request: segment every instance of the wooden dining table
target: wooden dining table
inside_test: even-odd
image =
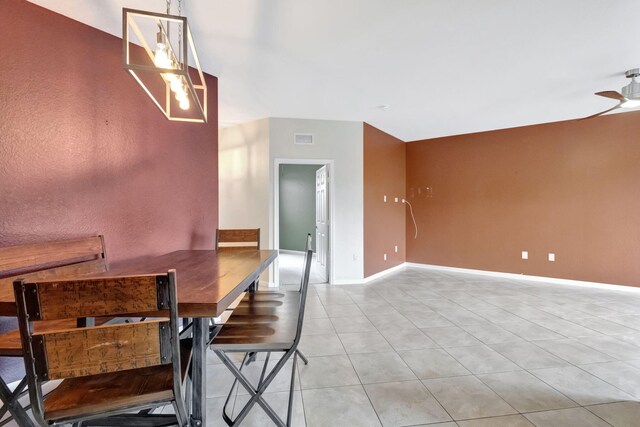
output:
[[[171,269],[176,270],[177,283],[178,317],[193,319],[192,394],[191,425],[197,427],[206,426],[206,353],[209,336],[209,320],[222,314],[245,290],[250,284],[257,280],[262,272],[274,261],[278,254],[276,250],[235,249],[226,251],[202,250],[181,250],[158,256],[137,259],[120,263],[103,273],[93,274],[87,277],[108,277],[143,274],[164,274]],[[0,315],[11,316],[17,314],[13,293],[0,291]]]

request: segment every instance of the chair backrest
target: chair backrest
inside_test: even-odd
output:
[[[306,245],[300,289],[300,306],[298,318],[298,322],[294,342],[294,348],[298,345],[302,334],[302,330],[307,296],[309,283],[311,264],[313,256],[312,245],[312,239],[311,234],[308,234]]]
[[[255,229],[216,229],[216,250],[239,249],[260,249],[260,228]]]
[[[175,271],[171,270],[165,275],[153,275],[40,282],[33,282],[22,279],[14,281],[14,289],[18,310],[18,318],[30,396],[35,415],[41,420],[45,419],[42,389],[42,381],[102,374],[166,364],[173,364],[173,384],[176,395],[181,396],[181,382],[177,316],[176,277]],[[33,321],[89,317],[134,315],[143,316],[148,313],[159,318],[154,320],[34,333]]]

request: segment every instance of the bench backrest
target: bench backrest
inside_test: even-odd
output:
[[[103,236],[93,236],[84,238],[30,244],[0,248],[0,305],[8,302],[13,306],[13,289],[12,284],[15,279],[22,278],[29,280],[53,280],[71,277],[79,277],[106,271],[107,263]],[[4,307],[8,310],[1,311],[10,311],[10,307]]]

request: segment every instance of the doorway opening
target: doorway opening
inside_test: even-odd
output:
[[[314,252],[310,278],[310,284],[330,283],[332,276],[332,220],[333,204],[331,199],[333,192],[331,187],[332,181],[331,177],[332,161],[310,160],[276,159],[274,167],[274,247],[280,251],[276,264],[274,282],[280,285],[299,285],[303,262],[305,243],[304,237],[309,233],[312,237],[312,248]]]

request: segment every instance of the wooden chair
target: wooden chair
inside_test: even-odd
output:
[[[171,270],[165,275],[152,275],[37,282],[18,280],[14,282],[20,332],[34,418],[43,426],[72,423],[77,426],[93,425],[154,426],[175,424],[185,427],[188,422],[183,389],[191,354],[188,345],[180,346],[178,331],[175,270]],[[39,321],[54,321],[71,318],[126,315],[157,316],[154,320],[79,328],[39,331],[33,325]],[[149,409],[173,403],[176,415],[162,415],[150,414]],[[49,380],[63,380],[44,400],[42,392],[42,383]],[[142,412],[130,414],[136,409]]]
[[[312,256],[310,235],[308,236],[300,292],[291,291],[284,292],[279,304],[273,304],[262,306],[258,303],[254,306],[239,307],[233,313],[212,342],[211,348],[233,374],[235,379],[223,408],[223,418],[229,426],[235,426],[241,423],[255,404],[259,404],[277,426],[290,426],[292,410],[294,385],[298,354],[297,350],[302,330]],[[264,399],[263,394],[290,357],[293,357],[286,424]],[[251,353],[267,352],[259,382],[255,387],[241,371]],[[233,420],[226,411],[230,398],[238,382],[248,391],[251,397]],[[284,354],[270,371],[266,374],[271,352],[284,352]],[[239,369],[227,353],[243,352],[245,355]]]
[[[260,228],[256,229],[216,229],[216,236],[215,249],[218,251],[249,249],[260,249]],[[247,291],[253,292],[257,290],[259,285],[258,279],[247,288]],[[234,306],[230,308],[235,308],[235,303]]]
[[[260,229],[216,229],[216,250],[226,250],[249,249],[260,249]]]
[[[0,248],[0,295],[2,312],[15,313],[13,281],[20,277],[35,280],[82,276],[107,271],[107,261],[103,236],[93,236],[91,237],[38,243]],[[26,393],[27,380],[25,376],[19,383],[13,392],[8,388],[4,380],[0,377],[0,399],[4,405],[0,409],[0,420],[8,411],[11,415],[2,420],[1,425],[14,419],[21,425],[32,425],[26,411],[30,406],[23,408],[17,400]],[[19,329],[13,329],[0,335],[0,357],[23,358]],[[35,326],[38,331],[50,329],[71,328],[76,327],[76,319],[49,322],[37,322]],[[108,319],[99,319],[97,323],[102,323]]]

